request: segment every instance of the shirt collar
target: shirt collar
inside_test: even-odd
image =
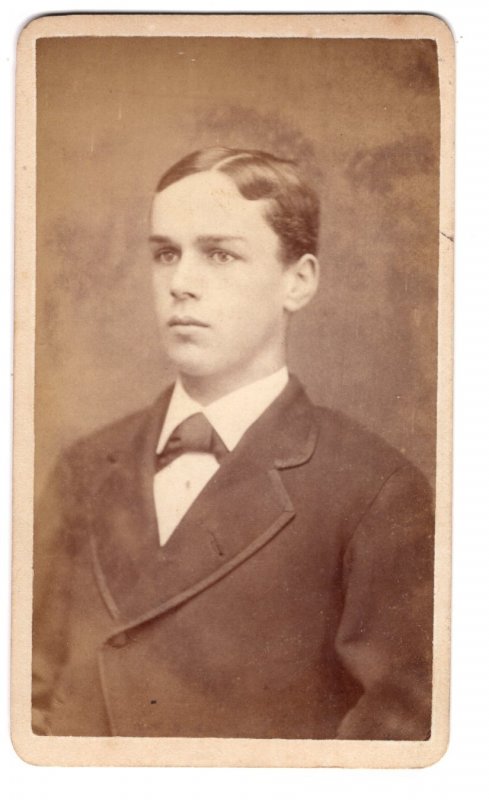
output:
[[[157,453],[162,452],[170,436],[177,426],[191,415],[200,412],[204,414],[229,450],[233,450],[246,431],[278,396],[286,386],[289,377],[287,367],[284,366],[273,374],[238,389],[206,406],[201,405],[190,397],[178,378],[175,385],[166,416],[162,428],[157,447]]]

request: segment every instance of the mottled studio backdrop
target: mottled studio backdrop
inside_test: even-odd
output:
[[[146,243],[149,208],[158,177],[175,161],[192,150],[215,144],[265,149],[282,156],[299,158],[320,192],[323,206],[321,243],[322,285],[316,300],[294,320],[289,361],[315,401],[343,409],[401,449],[433,479],[435,451],[439,129],[437,58],[433,41],[179,38],[101,38],[43,39],[38,44],[38,217],[36,439],[38,488],[61,448],[80,436],[150,402],[173,375],[159,345],[151,292],[150,258]]]

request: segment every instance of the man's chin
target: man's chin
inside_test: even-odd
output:
[[[165,342],[164,349],[169,360],[179,373],[193,375],[197,376],[206,373],[206,362],[205,353],[201,347],[197,347],[193,342],[178,343],[170,342],[172,343]]]
[[[173,366],[181,376],[192,378],[212,378],[214,371],[210,365],[206,364],[205,360],[201,358],[190,358],[174,357],[173,354],[167,354]]]

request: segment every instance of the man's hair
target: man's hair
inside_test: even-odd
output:
[[[234,149],[225,147],[211,147],[191,153],[172,166],[162,177],[157,185],[156,192],[160,192],[183,178],[196,173],[217,170],[229,176],[242,196],[249,200],[268,199],[269,203],[265,218],[279,238],[281,246],[281,257],[285,263],[291,263],[308,253],[316,255],[318,248],[319,214],[319,200],[316,193],[301,177],[296,162],[280,158],[265,152],[257,150]]]

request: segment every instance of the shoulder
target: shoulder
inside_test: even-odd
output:
[[[318,436],[312,466],[325,482],[330,482],[337,487],[340,494],[346,493],[352,496],[373,497],[385,487],[397,485],[409,488],[417,494],[431,498],[431,488],[427,479],[417,466],[397,448],[390,444],[381,436],[340,411],[323,407],[313,406],[313,413],[316,421]]]
[[[379,434],[373,431],[358,421],[338,410],[320,406],[314,406],[313,411],[318,429],[318,448],[323,450],[327,449],[330,454],[345,461],[355,461],[366,466],[385,465],[393,468],[406,466],[410,463],[406,456],[397,448],[389,443]]]
[[[395,534],[395,541],[411,536],[429,541],[432,534],[433,496],[432,488],[424,473],[398,449],[357,421],[339,411],[312,405],[312,413],[316,422],[316,446],[309,462],[304,465],[304,474],[301,480],[301,504],[313,510],[306,513],[324,513],[348,541],[363,521],[362,531],[370,542],[385,543]]]
[[[86,436],[78,439],[62,453],[60,461],[79,473],[97,469],[100,464],[112,460],[129,451],[136,451],[146,446],[151,437],[157,437],[171,393],[172,387],[168,387],[152,404],[146,406],[95,430]]]

